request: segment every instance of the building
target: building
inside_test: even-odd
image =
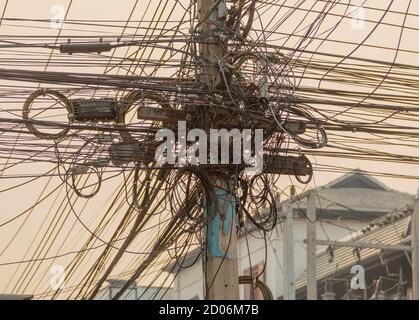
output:
[[[390,250],[370,248],[338,247],[330,247],[316,256],[317,293],[319,299],[354,300],[379,299],[412,299],[412,284],[411,253],[407,250],[398,250],[396,246],[402,247],[411,245],[411,229],[413,208],[407,208],[400,211],[396,211],[373,221],[366,227],[351,236],[341,240],[341,242],[349,241],[353,244],[357,243],[368,244],[378,244],[394,248]],[[305,300],[307,296],[307,273],[303,272],[296,282],[296,293],[297,299]],[[351,272],[354,267],[361,268],[365,289],[354,289],[350,283],[355,274]]]
[[[366,227],[374,220],[413,203],[414,196],[390,189],[376,179],[359,170],[354,171],[316,190],[317,195],[316,208],[318,219],[316,225],[318,240],[338,240]],[[283,267],[282,263],[284,251],[283,233],[280,222],[274,230],[267,235],[266,246],[264,240],[256,229],[248,233],[247,237],[241,234],[238,241],[239,275],[247,275],[251,273],[255,276],[260,275],[259,279],[265,282],[271,290],[275,298],[280,299],[283,294]],[[179,269],[175,262],[165,269],[177,275],[174,283],[173,298],[182,300],[195,299],[203,299],[203,271],[199,250],[195,250],[186,256],[183,265],[189,267]],[[306,237],[307,220],[305,216],[308,193],[306,192],[296,197],[296,201],[292,203],[293,213],[293,228],[294,238],[293,245],[295,261],[295,278],[299,277],[306,269],[306,247],[303,241]],[[249,286],[240,286],[240,297],[249,299],[253,296]],[[291,201],[277,202],[280,213],[285,203],[289,203]],[[257,289],[253,294],[254,299],[262,298]]]
[[[148,286],[140,286],[134,282],[130,287],[123,295],[119,300],[167,300],[171,298],[171,289],[169,288]],[[106,285],[99,291],[95,299],[96,300],[112,300],[116,293],[126,284],[126,280],[113,279],[106,281]]]

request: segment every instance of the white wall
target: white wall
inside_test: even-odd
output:
[[[244,236],[241,238],[238,244],[239,260],[239,273],[244,275],[244,271],[249,268],[249,264],[248,251],[250,250],[252,265],[256,265],[267,260],[265,278],[266,284],[270,287],[275,299],[283,294],[283,268],[282,264],[283,260],[283,237],[281,227],[279,226],[269,234],[267,238],[267,258],[265,258],[265,241],[262,239],[257,239],[248,235],[249,250]],[[294,246],[295,268],[295,273],[296,279],[306,268],[306,246],[303,242],[306,237],[307,220],[299,218],[294,220],[293,230],[294,232]],[[341,222],[338,226],[333,220],[329,222],[324,220],[320,223],[316,223],[317,229],[317,238],[320,240],[337,240],[347,236],[350,232],[347,228],[343,228]],[[344,221],[345,226],[357,230],[362,228],[367,224],[356,221]],[[317,248],[321,251],[325,249],[325,246]],[[241,289],[241,298],[243,295],[243,289]]]
[[[149,288],[147,287],[133,287],[132,289],[128,289],[122,296],[120,300],[160,300],[158,299],[167,300],[176,299],[176,297],[173,297],[173,289],[166,290],[168,288],[161,289],[154,287]],[[94,300],[110,300],[119,292],[121,288],[113,288],[106,286],[98,292]]]
[[[202,262],[200,258],[194,265],[188,268],[181,270],[176,278],[174,283],[174,287],[172,297],[177,300],[189,300],[199,298],[197,299],[202,300],[204,296],[203,291],[203,281]]]
[[[238,243],[239,271],[239,275],[244,275],[245,270],[249,268],[249,250],[252,264],[254,266],[266,260],[265,280],[276,299],[283,294],[283,278],[282,274],[283,248],[283,240],[281,226],[279,226],[269,234],[267,238],[267,259],[265,252],[265,243],[263,239],[256,239],[262,237],[257,231],[247,236],[248,240],[248,245],[244,236],[240,237]],[[199,299],[203,299],[203,282],[202,263],[200,258],[194,266],[180,271],[174,285],[173,298],[180,300],[188,300],[197,296]],[[317,238],[320,240],[338,240],[351,234],[347,227],[356,230],[362,229],[367,224],[356,221],[347,221],[336,223],[336,220],[330,221],[322,220],[322,223],[316,223],[317,229]],[[294,242],[295,264],[295,274],[297,278],[306,268],[306,247],[303,241],[306,237],[306,228],[307,220],[303,218],[294,219]],[[242,299],[244,296],[244,287],[242,285],[239,292]],[[324,246],[318,247],[319,251],[325,250]]]

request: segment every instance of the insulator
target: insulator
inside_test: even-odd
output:
[[[141,157],[141,148],[139,142],[124,142],[120,143],[117,143],[110,146],[108,150],[110,159],[113,165],[117,166],[121,166],[126,165],[130,163],[138,161]]]
[[[112,50],[112,44],[109,42],[101,42],[97,43],[69,43],[60,45],[60,52],[63,53],[69,54],[78,53],[97,53],[108,52]]]
[[[260,78],[258,86],[259,94],[259,99],[262,104],[266,104],[269,100],[269,85],[268,78],[266,74],[265,74]]]
[[[74,120],[81,122],[108,121],[115,121],[117,118],[117,111],[118,103],[116,99],[73,99],[72,102],[74,110],[74,115],[73,113]]]

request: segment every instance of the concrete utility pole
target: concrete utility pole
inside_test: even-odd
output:
[[[218,205],[221,212],[216,212],[212,217],[208,217],[208,224],[206,232],[207,242],[204,259],[206,273],[205,277],[206,297],[210,300],[239,300],[239,282],[237,252],[237,213],[234,198],[227,190],[228,182],[214,174],[210,178],[214,182]],[[212,42],[207,44],[201,42],[199,46],[199,55],[202,60],[197,71],[199,85],[205,89],[214,90],[223,85],[224,80],[220,72],[220,61],[228,52],[228,38],[223,35],[222,29],[217,27],[222,24],[226,13],[226,0],[198,0],[198,35],[202,40]]]
[[[205,277],[207,294],[207,299],[212,300],[239,300],[239,281],[237,251],[237,214],[233,197],[224,188],[216,187],[216,194],[219,208],[221,212],[216,212],[214,216],[209,218],[207,230],[206,234],[207,238],[207,246],[205,259],[206,273]]]
[[[293,224],[294,221],[293,216],[293,209],[292,202],[285,202],[283,205],[282,211],[285,218],[284,225],[283,255],[284,263],[284,275],[283,279],[284,295],[284,300],[295,300],[295,266],[294,247]]]
[[[316,239],[317,241],[316,224],[317,217],[316,210],[316,194],[313,189],[308,195],[307,208],[307,300],[317,300],[317,291],[316,268]]]
[[[415,203],[415,207],[412,218],[412,268],[413,290],[413,300],[419,300],[419,189],[418,191]]]

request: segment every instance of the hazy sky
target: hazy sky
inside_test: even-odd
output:
[[[67,19],[119,20],[125,21],[132,12],[133,20],[137,20],[151,18],[158,1],[139,1],[136,7],[133,0],[80,0],[66,1],[44,0],[31,1],[23,0],[10,0],[4,14],[4,18],[50,19],[55,18],[60,6],[68,10]],[[63,223],[59,220],[55,220],[54,212],[66,198],[62,196],[48,201],[36,208],[20,230],[25,216],[6,226],[0,228],[0,263],[15,261],[30,256],[34,248],[27,249],[34,241],[35,235],[38,242],[40,235],[36,236],[38,229],[44,230],[53,223]],[[1,206],[0,224],[17,215],[31,206],[38,198],[48,178],[38,181],[12,191],[0,193]],[[404,175],[419,175],[419,166],[413,165],[317,157],[311,159],[315,162],[380,173]],[[5,20],[0,27],[0,39],[9,35],[56,35],[59,31],[63,34],[100,35],[100,28],[92,27],[90,34],[73,25],[64,25],[63,30],[50,28],[33,28],[30,23]],[[87,237],[86,231],[77,224],[75,217],[71,216],[56,239],[50,252],[66,252],[79,249]],[[401,42],[401,48],[416,51],[415,53],[400,53],[397,62],[418,66],[419,50],[418,33],[419,21],[418,16],[410,16],[406,22],[411,29],[407,30]],[[101,218],[112,193],[122,180],[118,180],[106,185],[98,196],[89,203],[83,214],[83,218],[92,229]],[[384,26],[378,29],[368,44],[394,48],[397,44],[400,29]],[[371,26],[367,23],[365,29],[355,30],[351,27],[351,20],[347,19],[334,33],[334,38],[358,43],[369,31]],[[419,186],[419,180],[381,177],[377,178],[391,188],[405,192],[415,193]],[[361,57],[392,61],[394,53],[385,50],[368,48],[359,50],[356,55]],[[11,278],[17,267],[13,266],[0,266],[0,292],[5,289],[10,290],[11,286],[7,287],[9,280],[16,281],[18,274]],[[379,150],[392,153],[419,156],[417,149],[394,145],[392,146],[376,146]],[[314,182],[318,187],[340,176],[342,173],[324,172],[316,172]],[[328,44],[323,47],[321,51],[347,55],[349,47],[344,45]],[[385,21],[399,26],[403,19],[403,15],[389,14]],[[48,276],[44,279],[39,274],[36,279],[39,283],[38,292],[48,287]],[[393,9],[402,11],[406,9],[409,0],[398,0]],[[384,8],[390,1],[376,1],[366,1],[366,5]],[[0,189],[15,185],[17,180],[0,179]],[[103,68],[89,67],[85,69],[72,69],[72,71],[103,73]],[[280,188],[285,189],[295,181],[283,176]],[[410,9],[411,13],[419,14],[419,1],[413,1]],[[300,14],[283,27],[292,29],[294,22],[302,19],[304,15]],[[47,190],[53,190],[60,182],[59,178],[53,178]],[[366,19],[377,19],[379,14],[366,10]],[[105,29],[115,36],[122,32],[122,28]],[[23,166],[17,169],[20,174],[22,170],[32,170],[37,166],[31,165],[31,168]],[[69,259],[58,259],[54,263],[66,264]],[[1,251],[11,240],[12,244],[6,252]],[[0,13],[6,2],[6,0],[0,0]],[[148,4],[150,8],[143,19],[143,14]],[[290,6],[296,1],[286,1]],[[346,133],[350,135],[359,135],[359,133]],[[365,1],[354,1],[354,3],[361,3]],[[0,101],[0,107],[6,108]],[[51,68],[47,70],[59,70]],[[63,237],[68,234],[68,238]]]

